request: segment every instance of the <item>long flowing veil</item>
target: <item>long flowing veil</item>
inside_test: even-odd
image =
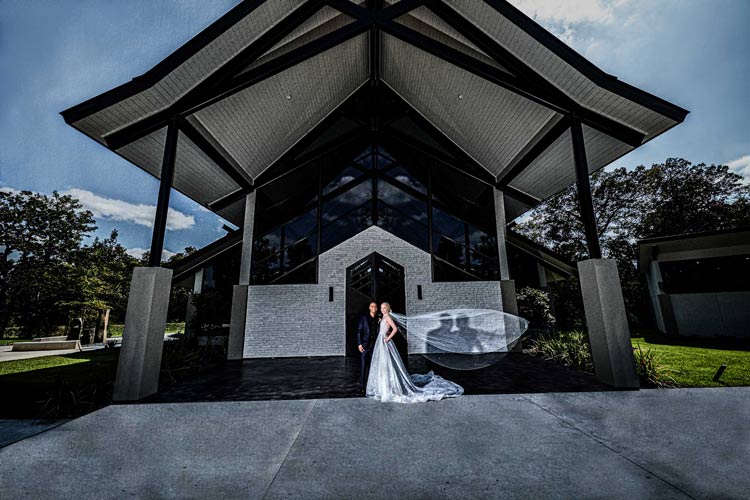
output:
[[[521,317],[500,311],[488,309],[451,309],[441,311],[412,315],[405,315],[391,312],[391,316],[398,325],[400,330],[407,338],[411,351],[421,353],[430,360],[445,367],[460,370],[479,369],[495,363],[504,357],[513,347],[527,329],[529,324],[527,320]]]

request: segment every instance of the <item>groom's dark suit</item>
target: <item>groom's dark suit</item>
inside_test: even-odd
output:
[[[368,313],[361,317],[358,326],[357,334],[358,344],[364,348],[364,352],[361,353],[361,361],[360,388],[365,389],[365,385],[369,371],[370,363],[375,340],[376,340],[378,331],[378,315],[376,314],[374,318]]]

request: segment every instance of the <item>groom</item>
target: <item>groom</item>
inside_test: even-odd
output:
[[[377,314],[378,306],[376,302],[372,301],[369,305],[369,313],[361,316],[358,326],[357,334],[358,344],[358,349],[361,354],[360,389],[361,394],[365,394],[367,377],[369,374],[370,363],[375,340],[377,338],[379,318]]]

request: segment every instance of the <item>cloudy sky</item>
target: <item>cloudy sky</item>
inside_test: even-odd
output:
[[[158,187],[156,180],[65,124],[58,112],[142,74],[238,2],[225,0],[130,0],[123,2],[80,0],[0,0],[0,190],[22,189],[49,193],[55,190],[75,195],[96,217],[100,235],[107,235],[113,227],[119,229],[124,245],[136,254],[149,246]],[[514,0],[510,1],[608,73],[690,110],[685,123],[621,159],[611,166],[649,165],[675,155],[695,162],[723,163],[750,179],[750,0]],[[179,194],[173,191],[165,247],[173,253],[188,245],[203,246],[224,234],[221,219]]]

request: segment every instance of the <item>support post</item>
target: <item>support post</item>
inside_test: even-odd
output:
[[[136,401],[152,395],[157,392],[171,284],[172,270],[159,267],[135,267],[132,277],[116,378],[113,397],[113,401]]]
[[[202,268],[195,272],[193,288],[188,295],[186,311],[185,337],[187,341],[195,338],[197,333],[194,325],[195,317],[197,314],[197,309],[193,301],[198,296],[202,293],[203,272],[205,271]]]
[[[612,259],[602,259],[594,211],[584,139],[581,122],[575,117],[571,117],[571,131],[579,204],[590,259],[578,262],[579,277],[595,372],[598,379],[611,386],[623,388],[639,388],[639,382],[635,367],[627,318],[616,261]]]
[[[179,134],[177,121],[174,118],[168,125],[164,151],[158,198],[150,253],[149,266],[154,267],[160,267],[167,221],[170,195],[174,174],[178,136]]]
[[[246,321],[248,290],[250,281],[253,241],[254,220],[256,193],[253,191],[246,195],[243,229],[242,252],[240,266],[239,284],[234,286],[233,290],[227,358],[231,360],[239,360],[244,358],[244,348]]]
[[[509,280],[510,276],[507,255],[507,247],[506,242],[507,236],[505,210],[504,207],[504,193],[496,187],[494,189],[494,203],[497,237],[497,243],[499,263],[500,275],[501,280]]]
[[[507,254],[507,236],[506,221],[504,205],[504,193],[496,187],[494,189],[494,204],[497,235],[498,263],[499,264],[501,292],[501,300],[503,311],[514,315],[518,315],[517,297],[514,280],[510,279],[510,275]],[[522,352],[522,344],[520,338],[511,348],[512,352]]]
[[[573,117],[571,125],[571,130],[577,188],[581,218],[583,223],[589,256],[592,260],[601,258],[601,252],[599,242],[589,179],[589,173],[581,122],[577,119]]]
[[[157,392],[173,270],[160,267],[168,211],[169,199],[175,167],[178,133],[178,123],[174,118],[168,125],[154,226],[148,267],[135,267],[132,276],[123,334],[122,347],[120,352],[113,396],[113,401],[137,401]]]
[[[587,327],[596,377],[603,382],[614,387],[627,388],[639,388],[639,382],[635,367],[627,319],[616,262],[614,259],[589,259],[578,262],[578,267]]]

